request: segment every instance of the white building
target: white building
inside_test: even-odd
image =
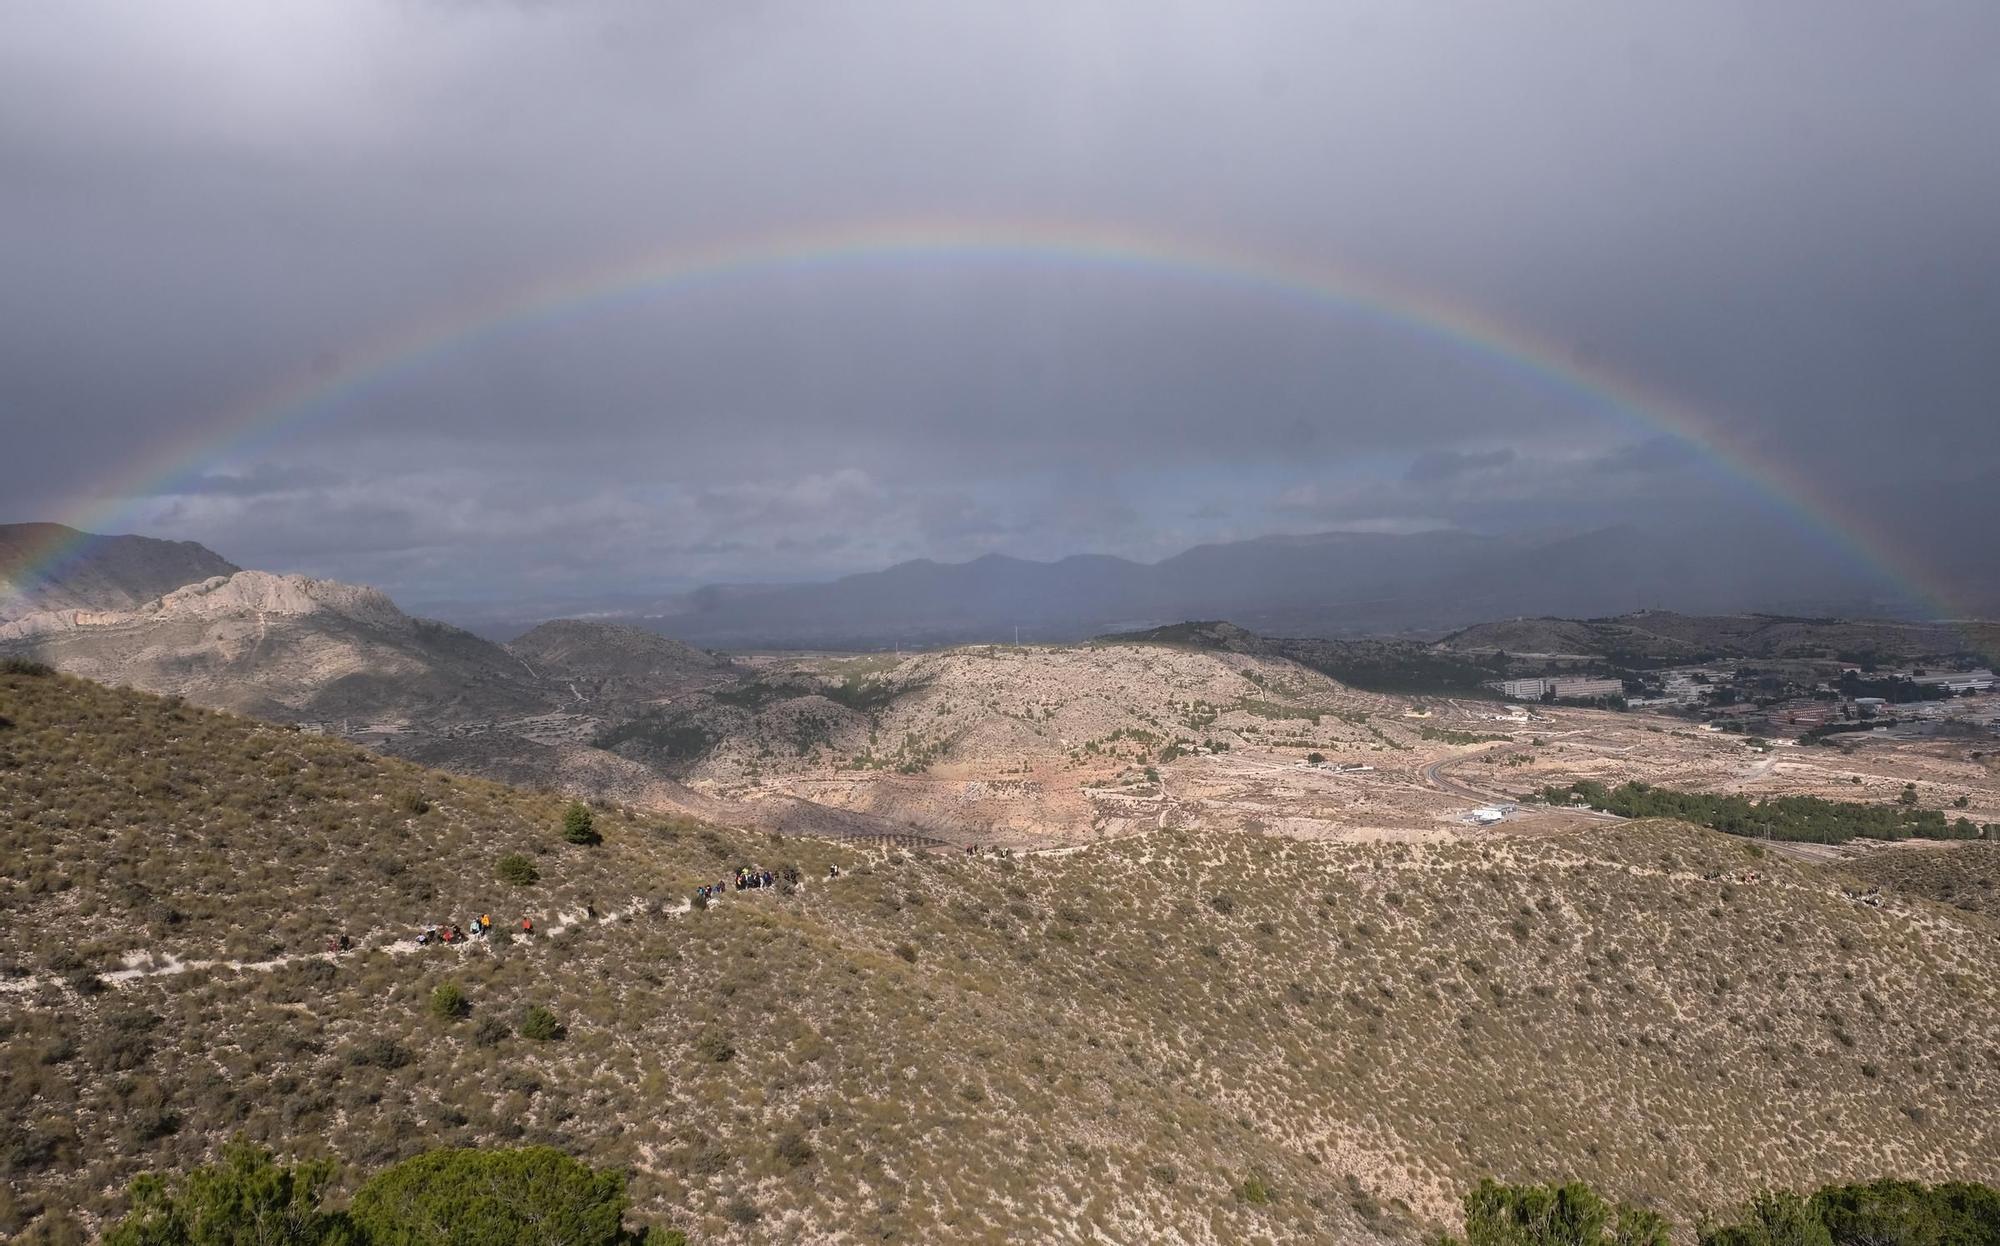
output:
[[[1494,689],[1511,698],[1522,700],[1539,700],[1551,691],[1557,699],[1591,699],[1621,695],[1623,691],[1622,681],[1615,679],[1596,679],[1580,677],[1545,677],[1489,681],[1485,686]]]

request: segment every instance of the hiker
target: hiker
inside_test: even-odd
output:
[[[436,942],[438,938],[438,932],[437,927],[433,925],[426,928],[419,936],[417,941],[420,946],[428,946]]]
[[[479,921],[479,925],[483,934],[490,934],[492,927],[492,920],[489,912],[480,916]]]
[[[598,917],[594,906],[594,902],[590,900],[586,900],[584,908],[585,914],[587,920],[594,920]]]
[[[523,934],[531,936],[534,932],[532,918],[524,916],[521,920],[520,926]]]
[[[343,932],[338,936],[337,947],[338,951],[344,953],[352,950],[353,943],[349,933]]]

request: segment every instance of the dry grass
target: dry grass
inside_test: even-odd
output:
[[[0,1233],[47,1205],[94,1225],[135,1170],[195,1163],[231,1133],[373,1166],[440,1143],[537,1141],[631,1168],[638,1213],[710,1241],[1418,1241],[1476,1178],[1579,1177],[1688,1219],[1770,1182],[1800,1189],[1847,1176],[2000,1179],[2000,1000],[1992,923],[1917,899],[1857,905],[1834,877],[1757,854],[1756,845],[1669,824],[1631,824],[1576,837],[1433,844],[1328,844],[1174,829],[1061,857],[904,857],[598,812],[601,847],[560,843],[561,800],[438,775],[323,741],[64,678],[0,676],[0,812],[6,819],[5,956],[34,979],[0,998],[0,1159],[8,1185]],[[730,894],[708,911],[636,914],[490,947],[306,958],[256,973],[213,968],[97,986],[89,973],[135,947],[186,958],[316,946],[335,925],[386,936],[440,916],[642,906],[743,861],[800,864],[803,889]],[[517,893],[492,878],[501,851],[534,854],[542,881]],[[531,1006],[552,1012],[563,1036],[539,1041],[519,1032]],[[431,1005],[449,980],[470,1006],[454,1019]]]

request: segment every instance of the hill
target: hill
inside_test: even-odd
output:
[[[440,774],[301,733],[17,667],[0,671],[0,852],[0,955],[10,967],[0,1028],[0,1233],[93,1227],[137,1168],[191,1166],[233,1133],[370,1167],[443,1143],[543,1142],[631,1171],[635,1218],[681,1226],[698,1241],[1423,1241],[1478,1178],[1575,1176],[1682,1218],[1772,1183],[1800,1188],[1853,1176],[1995,1179],[2000,1119],[2000,986],[1988,971],[2000,938],[1989,919],[1910,897],[1857,904],[1845,878],[1760,854],[1758,845],[1668,823],[1628,823],[1577,834],[1416,844],[1328,844],[1176,828],[1066,854],[909,856],[598,809],[596,846],[563,842],[558,799]],[[421,924],[481,913],[536,920],[537,935],[455,949],[398,942]],[[797,887],[726,892],[708,908],[684,908],[691,887],[747,864],[800,872]],[[560,1037],[527,1038],[519,1023],[531,1003],[554,1012]],[[432,991],[447,980],[464,989],[469,1015],[434,1014]],[[534,882],[502,884],[495,864],[511,852],[533,863]],[[317,953],[341,929],[360,945],[345,956]]]
[[[1428,643],[1384,638],[1286,638],[1262,636],[1226,621],[1195,621],[1097,637],[1098,643],[1168,646],[1203,651],[1243,653],[1283,659],[1319,672],[1346,685],[1374,692],[1486,696],[1481,684],[1506,673],[1506,663],[1458,653]]]
[[[503,648],[447,625],[410,618],[378,590],[297,576],[244,571],[187,585],[131,610],[37,614],[0,627],[0,650],[34,657],[74,673],[280,720],[333,722],[357,718],[391,727],[531,714],[549,709],[555,696]]]
[[[184,585],[234,573],[240,569],[198,543],[161,540],[139,536],[86,534],[56,523],[0,524],[0,623],[43,611],[129,611]]]

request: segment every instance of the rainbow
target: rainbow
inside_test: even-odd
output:
[[[1950,596],[1910,553],[1894,549],[1861,518],[1849,514],[1786,461],[1762,451],[1720,420],[1595,364],[1579,361],[1560,343],[1471,307],[1343,267],[1253,253],[1118,225],[1038,222],[904,221],[776,233],[660,251],[514,289],[471,309],[451,308],[343,349],[331,366],[315,368],[248,398],[138,458],[62,521],[75,530],[113,531],[137,499],[165,493],[218,460],[308,421],[335,415],[363,388],[394,380],[475,341],[531,327],[632,294],[677,294],[757,274],[821,270],[884,261],[949,263],[981,258],[1170,276],[1250,291],[1373,320],[1446,345],[1628,419],[1693,449],[1755,493],[1774,500],[1938,616],[1954,617]],[[70,537],[33,552],[12,571],[16,578],[53,571],[77,543]]]

